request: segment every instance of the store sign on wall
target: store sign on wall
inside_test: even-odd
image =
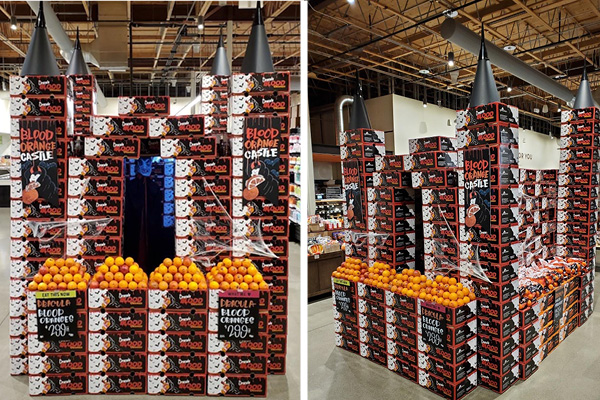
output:
[[[218,336],[220,340],[252,340],[258,337],[259,331],[258,327],[259,309],[259,293],[256,291],[245,291],[230,290],[219,293],[218,332]]]
[[[268,199],[273,203],[278,203],[279,174],[280,156],[279,151],[282,138],[281,135],[281,118],[277,117],[272,117],[264,118],[247,118],[244,131],[243,146],[243,176],[244,180],[243,199],[250,202],[260,196]]]
[[[438,304],[423,302],[421,304],[421,329],[423,341],[428,344],[436,348],[444,349],[447,345],[447,335],[448,333],[447,328],[445,307]]]
[[[29,120],[20,120],[20,142],[21,174],[23,189],[23,202],[28,205],[39,199],[44,200],[54,206],[59,206],[58,185],[58,176],[56,154],[57,141],[55,121]]]
[[[355,303],[352,295],[351,288],[351,283],[347,280],[336,278],[333,279],[335,302],[337,311],[344,314],[350,314],[350,315],[355,313]]]
[[[468,228],[478,228],[484,232],[490,232],[490,221],[491,213],[490,209],[491,201],[490,176],[490,149],[470,149],[464,151],[464,179],[465,201],[465,222]]]
[[[70,290],[68,291],[38,292],[35,293],[37,313],[38,339],[41,341],[53,341],[70,340],[74,339],[77,335],[76,291]]]

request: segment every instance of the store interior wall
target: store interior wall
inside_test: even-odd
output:
[[[448,108],[440,107],[435,104],[428,104],[428,107],[423,107],[423,102],[397,95],[388,95],[371,99],[365,101],[373,129],[386,131],[386,150],[391,150],[396,154],[409,154],[408,139],[415,138],[437,136],[455,137],[455,125],[456,111]],[[520,167],[528,169],[559,169],[559,154],[558,141],[545,134],[526,129],[519,128]],[[393,143],[389,143],[391,139]]]

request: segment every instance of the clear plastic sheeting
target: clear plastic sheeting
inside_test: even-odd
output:
[[[265,242],[262,230],[262,225],[270,220],[264,219],[244,217],[234,219],[212,189],[205,177],[201,179],[219,208],[219,217],[192,217],[176,223],[177,236],[186,236],[193,239],[195,246],[190,257],[196,262],[206,267],[213,265],[215,260],[222,258],[221,254],[230,252],[235,257],[254,256],[268,258],[280,258],[272,250],[269,242]],[[182,224],[188,225],[183,228],[188,230],[185,235],[180,235],[180,228]]]
[[[66,230],[67,236],[76,236],[80,235],[93,236],[101,236],[105,228],[114,219],[110,217],[95,219],[70,219],[66,221],[24,221],[30,228],[34,237],[38,238],[42,242],[48,242],[63,234]]]

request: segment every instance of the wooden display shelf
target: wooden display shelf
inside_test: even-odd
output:
[[[335,252],[322,254],[315,256],[308,256],[308,295],[309,299],[326,293],[331,292],[331,275],[344,260],[344,251],[337,251]]]

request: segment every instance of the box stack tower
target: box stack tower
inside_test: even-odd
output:
[[[404,170],[402,156],[376,156],[375,161],[375,167],[376,171],[373,176],[374,186],[371,192],[378,192],[376,196],[379,200],[368,201],[368,218],[377,229],[373,235],[369,235],[369,260],[383,262],[395,266],[398,272],[405,268],[414,269],[417,240],[416,215],[414,197],[414,191],[411,184],[410,173]]]
[[[156,395],[162,394],[169,395],[173,394],[184,395],[206,395],[207,349],[207,336],[208,316],[207,311],[208,291],[171,290],[166,296],[164,291],[156,290],[148,290],[149,305],[148,348],[147,370],[148,376],[148,393]]]
[[[88,289],[89,298],[88,309],[88,330],[87,334],[88,348],[88,394],[127,394],[146,393],[148,359],[148,316],[147,290],[93,289]]]
[[[598,210],[599,206],[598,177],[600,154],[600,110],[592,106],[561,112],[561,132],[557,222],[557,256],[582,258],[587,264],[587,270],[582,272],[580,291],[580,310],[579,325],[585,323],[593,311],[596,239],[598,230]],[[584,97],[582,93],[587,82],[587,75],[584,73],[578,97]],[[583,107],[576,102],[575,107]]]
[[[440,273],[458,276],[457,266],[459,253],[458,242],[458,210],[457,175],[456,170],[458,161],[456,149],[456,139],[444,137],[429,137],[431,138],[409,139],[410,155],[404,156],[404,168],[408,171],[412,171],[412,187],[421,191],[423,222],[423,249],[424,253],[423,270],[429,279]]]
[[[219,311],[219,294],[221,290],[214,290],[210,289],[208,299],[208,348],[206,381],[207,395],[211,396],[236,395],[245,395],[263,397],[267,394],[268,367],[269,359],[268,343],[270,342],[269,325],[269,292],[254,292],[255,296],[247,300],[258,302],[258,336],[251,341],[247,340],[227,341],[219,339],[219,329],[218,325]],[[243,391],[239,393],[233,392],[232,388],[239,388]]]
[[[87,291],[77,291],[76,297],[77,323],[77,337],[67,341],[42,341],[38,339],[38,327],[36,315],[37,308],[35,292],[28,292],[27,303],[29,312],[28,319],[29,377],[29,395],[86,394],[88,389],[87,375],[88,371],[87,332],[88,318]]]
[[[65,244],[66,230],[62,227],[54,227],[48,230],[44,238],[34,238],[34,224],[53,221],[64,221],[65,215],[67,142],[66,131],[66,81],[64,76],[13,76],[10,80],[11,150],[11,230],[10,307],[10,340],[9,353],[11,357],[11,374],[27,374],[28,341],[26,288],[31,278],[38,270],[46,258],[65,255]],[[52,198],[44,198],[44,193],[53,193]],[[33,156],[41,153],[45,156],[39,158]],[[56,183],[50,176],[56,174]]]
[[[383,132],[370,129],[355,129],[340,133],[340,152],[342,163],[342,179],[343,195],[346,200],[344,206],[344,223],[346,230],[345,240],[346,244],[345,252],[347,257],[355,257],[365,260],[371,265],[377,260],[369,257],[370,255],[375,257],[377,250],[373,249],[370,254],[369,245],[370,237],[382,232],[391,233],[396,233],[395,227],[390,224],[390,220],[375,215],[375,203],[381,201],[386,201],[392,204],[403,200],[398,189],[389,187],[385,188],[375,186],[374,175],[376,171],[375,162],[376,157],[385,157],[385,140]],[[371,208],[371,217],[368,215]]]
[[[91,123],[92,117],[94,113],[96,95],[95,80],[92,75],[67,75],[68,87],[68,101],[73,104],[72,109],[69,109],[69,135],[76,136],[90,136],[92,130]]]
[[[461,281],[465,286],[471,281],[479,300],[478,337],[479,361],[479,385],[501,393],[508,389],[519,377],[519,300],[517,271],[522,254],[521,243],[519,239],[519,197],[518,109],[501,103],[491,103],[458,112],[457,138],[459,149],[459,196],[460,264],[461,274],[479,270],[479,278],[472,276]],[[491,219],[486,221],[478,216],[479,209]],[[483,272],[490,282],[483,280]],[[489,200],[483,198],[489,191]]]
[[[233,236],[233,257],[244,257],[254,252],[252,259],[270,287],[270,312],[268,350],[268,374],[285,374],[287,340],[289,205],[289,134],[290,75],[286,72],[266,72],[262,73],[233,74],[231,78],[230,94],[230,132],[233,196],[232,200]],[[274,152],[278,153],[278,158],[273,157]]]
[[[174,159],[174,180],[173,184],[175,211],[175,254],[203,259],[203,263],[220,252],[223,247],[229,245],[231,230],[231,224],[228,218],[231,205],[231,181],[228,177],[229,166],[227,162],[217,163],[216,138],[212,135],[205,135],[204,118],[200,115],[179,116],[165,116],[149,119],[150,138],[161,138],[161,158],[166,159]]]

